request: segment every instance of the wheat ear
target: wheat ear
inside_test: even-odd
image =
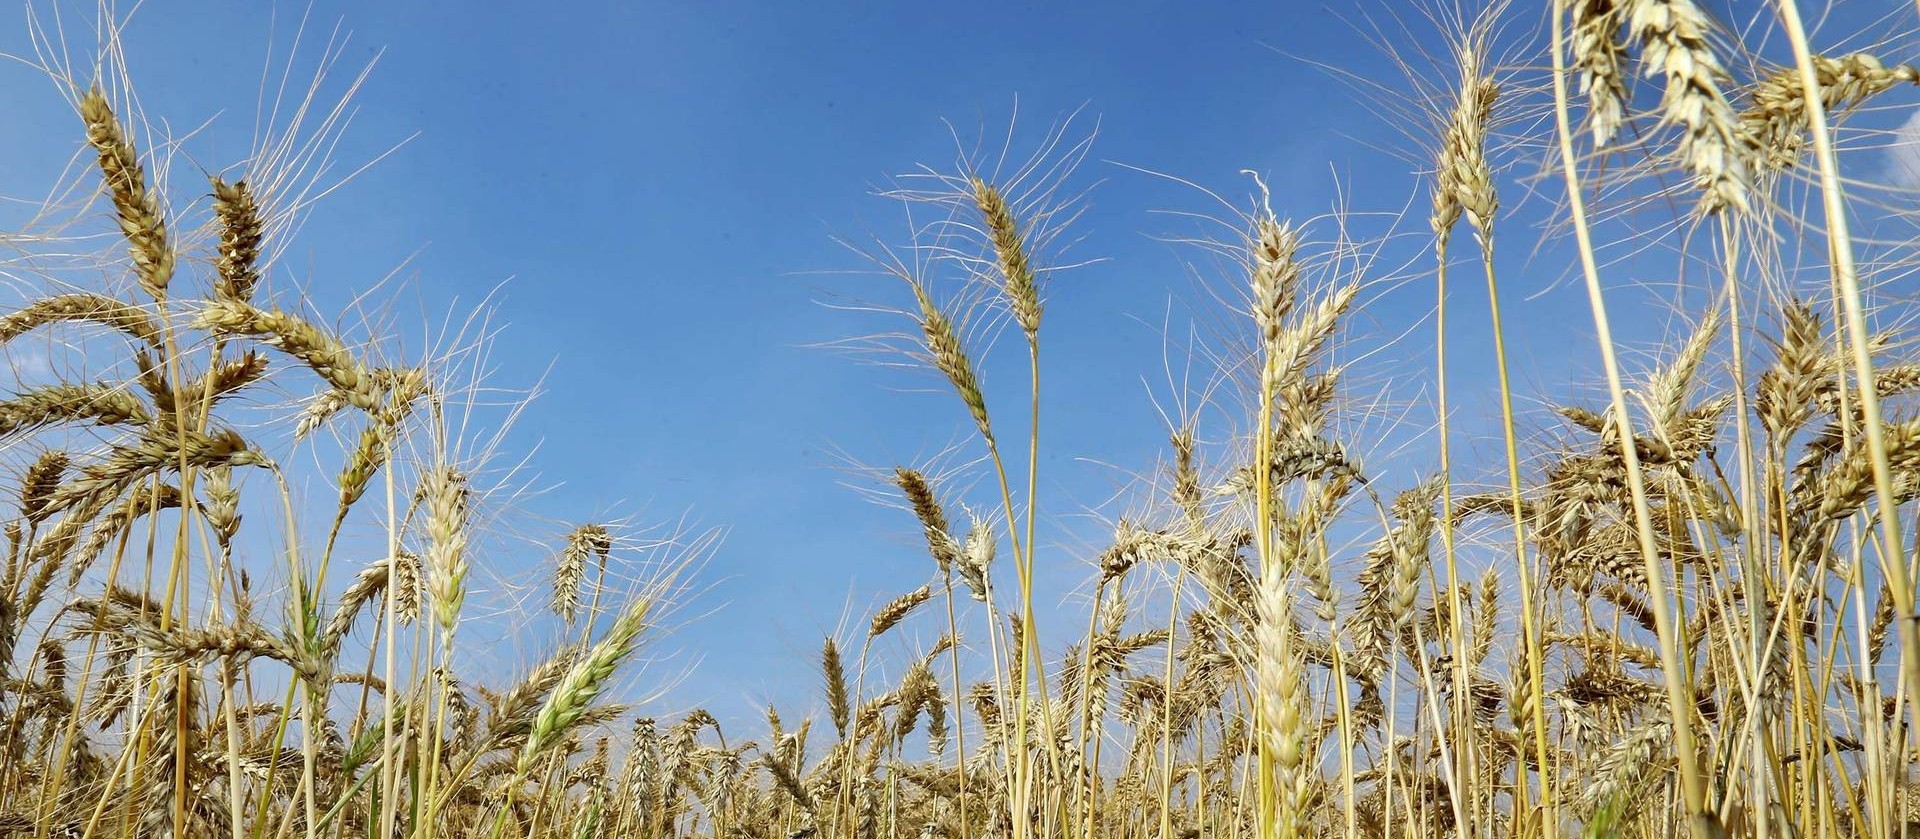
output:
[[[144,291],[155,300],[164,299],[174,271],[174,252],[156,194],[149,185],[137,151],[103,93],[95,87],[84,95],[80,103],[80,113],[86,126],[87,141],[98,152],[98,164],[115,208],[119,225],[128,243],[138,282]]]

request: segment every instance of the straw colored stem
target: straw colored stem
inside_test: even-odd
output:
[[[1634,514],[1635,533],[1645,568],[1650,603],[1654,612],[1681,781],[1682,804],[1696,837],[1711,838],[1710,815],[1704,810],[1705,786],[1699,767],[1692,727],[1693,703],[1679,657],[1679,644],[1647,501],[1647,494],[1633,433],[1590,232],[1570,124],[1564,48],[1565,33],[1560,21],[1560,3],[1556,3],[1552,32],[1554,110],[1561,165],[1582,270],[1620,440]]]

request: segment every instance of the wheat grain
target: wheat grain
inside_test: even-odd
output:
[[[847,688],[846,671],[837,645],[832,637],[828,637],[824,643],[821,658],[821,665],[824,676],[826,700],[830,718],[839,737],[844,739],[847,734],[851,707]]]
[[[137,306],[99,294],[81,292],[58,295],[37,300],[0,318],[0,345],[38,328],[58,323],[75,322],[92,322],[118,331],[148,347],[158,348],[161,342],[161,329],[146,311]]]
[[[45,426],[67,423],[90,422],[102,425],[144,424],[150,421],[146,407],[128,392],[106,384],[57,384],[27,390],[0,404],[0,436],[19,434]]]
[[[1253,269],[1250,281],[1253,317],[1264,342],[1271,347],[1279,341],[1287,318],[1293,308],[1302,269],[1298,257],[1300,242],[1299,233],[1289,226],[1268,215],[1257,218],[1251,242]]]
[[[919,588],[898,597],[886,604],[873,616],[867,636],[869,640],[879,637],[896,626],[916,609],[930,600],[933,592],[930,586],[924,585]]]
[[[584,579],[587,560],[594,557],[604,567],[612,547],[612,537],[603,525],[588,523],[577,527],[569,533],[566,543],[556,559],[553,584],[552,610],[570,624],[577,618],[581,600],[581,586]]]
[[[1769,170],[1783,170],[1797,166],[1808,129],[1805,97],[1798,68],[1789,67],[1770,72],[1757,81],[1749,91],[1750,106],[1739,114],[1739,127],[1747,142],[1756,149],[1760,164]],[[1839,57],[1813,56],[1813,64],[1818,82],[1820,99],[1829,114],[1843,113],[1900,84],[1920,84],[1920,70],[1908,65],[1886,67],[1879,58],[1867,53],[1853,53]]]
[[[973,599],[986,604],[989,599],[989,583],[991,567],[996,555],[997,539],[993,525],[984,519],[970,514],[971,523],[958,559],[957,571],[966,584]]]
[[[175,256],[156,193],[151,189],[137,152],[104,94],[96,88],[88,90],[79,103],[80,114],[86,126],[87,140],[98,152],[98,164],[115,208],[121,230],[127,240],[139,285],[154,300],[164,299],[174,271]]]
[[[917,470],[904,467],[896,467],[893,480],[908,501],[911,509],[921,524],[930,554],[943,574],[949,572],[960,551],[960,547],[951,534],[946,516],[931,485],[923,474]]]
[[[441,628],[450,633],[456,628],[465,597],[465,581],[468,565],[466,555],[469,493],[465,476],[451,468],[441,467],[429,472],[422,488],[427,504],[427,525],[429,540],[427,559],[429,587],[434,615]]]
[[[1620,36],[1625,19],[1625,4],[1612,0],[1573,0],[1568,6],[1572,20],[1573,65],[1580,70],[1580,90],[1588,98],[1588,121],[1595,146],[1604,146],[1612,141],[1625,119],[1628,98],[1627,81],[1624,66],[1628,62],[1627,49]]]
[[[586,651],[559,681],[533,720],[526,743],[517,760],[517,773],[524,774],[537,756],[555,745],[559,738],[579,723],[596,696],[604,689],[618,667],[632,653],[639,636],[647,627],[647,619],[652,602],[642,596],[633,601],[609,628],[605,636]]]
[[[1476,43],[1462,48],[1460,89],[1445,129],[1435,164],[1434,207],[1430,222],[1442,253],[1455,221],[1463,212],[1482,241],[1489,241],[1493,219],[1499,207],[1485,148],[1493,107],[1499,95],[1499,85],[1492,79],[1481,75]]]
[[[238,301],[250,301],[260,278],[257,265],[263,233],[263,223],[250,186],[245,180],[229,183],[216,175],[211,179],[215,213],[220,225],[215,292],[222,298]]]
[[[20,501],[20,515],[30,523],[37,523],[47,515],[49,505],[70,463],[70,457],[64,450],[49,450],[36,457],[26,470],[21,480]]]
[[[1680,128],[1678,158],[1701,195],[1700,211],[1710,214],[1729,209],[1744,212],[1749,208],[1749,168],[1735,113],[1721,87],[1728,76],[1709,41],[1713,28],[1708,18],[1692,0],[1629,0],[1626,17],[1630,31],[1640,44],[1643,76],[1662,82],[1661,124]]]
[[[1017,220],[999,188],[976,176],[970,180],[976,207],[981,213],[993,252],[1003,291],[1017,322],[1030,341],[1035,341],[1042,313],[1038,280],[1026,249],[1026,244]]]
[[[911,286],[916,300],[919,321],[926,350],[933,366],[946,378],[967,409],[982,437],[990,442],[994,439],[983,393],[971,360],[966,353],[952,320],[935,302],[925,287],[917,282]]]
[[[324,380],[343,393],[350,403],[364,410],[374,411],[380,403],[375,380],[337,339],[304,319],[277,309],[260,309],[241,301],[228,299],[209,302],[196,316],[194,326],[220,334],[252,337],[286,353],[305,364]]]

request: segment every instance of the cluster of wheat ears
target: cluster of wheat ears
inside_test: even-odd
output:
[[[312,317],[271,304],[274,203],[271,172],[211,181],[194,200],[169,201],[112,92],[88,82],[71,87],[102,200],[119,224],[106,291],[45,284],[44,295],[0,317],[0,343],[47,332],[83,351],[89,376],[19,383],[0,406],[0,430],[17,465],[0,590],[0,837],[932,837],[1032,839],[1475,836],[1920,836],[1920,647],[1908,519],[1920,490],[1920,423],[1904,405],[1920,386],[1889,280],[1913,271],[1911,245],[1857,239],[1847,225],[1899,207],[1842,165],[1840,122],[1920,75],[1893,57],[1815,52],[1795,0],[1772,0],[1736,38],[1689,0],[1562,0],[1516,61],[1495,61],[1505,8],[1444,28],[1446,74],[1418,79],[1417,109],[1433,117],[1418,283],[1432,283],[1435,422],[1413,435],[1438,468],[1395,486],[1371,476],[1344,431],[1372,396],[1347,392],[1337,351],[1373,265],[1336,215],[1292,224],[1257,199],[1214,240],[1238,333],[1208,404],[1242,406],[1225,431],[1176,420],[1166,461],[1140,479],[1138,508],[1086,562],[1092,606],[1077,641],[1034,594],[1038,547],[1042,342],[1049,246],[1072,214],[1058,142],[1028,165],[936,173],[889,196],[936,212],[908,247],[880,249],[914,329],[896,337],[958,396],[979,445],[982,495],[909,465],[887,473],[924,539],[929,581],[821,646],[819,704],[767,715],[755,741],[728,736],[706,711],[654,720],[608,700],[679,585],[669,562],[621,597],[601,596],[630,542],[610,523],[582,523],[554,547],[550,623],[571,627],[533,668],[493,689],[456,674],[463,607],[488,503],[451,414],[460,381],[431,358],[391,364]],[[1604,401],[1555,409],[1565,424],[1522,438],[1508,367],[1495,248],[1509,172],[1529,166],[1553,211],[1527,234],[1570,232],[1605,381]],[[1711,278],[1683,336],[1655,362],[1623,371],[1609,323],[1610,232],[1661,241],[1633,259]],[[1455,463],[1446,379],[1449,329],[1491,335],[1504,460]],[[1030,404],[988,405],[985,323],[1023,337]],[[1491,309],[1448,311],[1463,217]],[[916,624],[938,641],[894,662]],[[299,491],[314,466],[329,498]],[[962,294],[933,281],[958,272]]]

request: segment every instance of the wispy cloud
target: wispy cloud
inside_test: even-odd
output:
[[[23,342],[19,346],[11,347],[5,355],[6,372],[21,386],[45,383],[55,378],[55,363],[51,352],[43,347]]]
[[[1895,132],[1894,142],[1888,150],[1887,173],[1887,182],[1898,187],[1920,190],[1920,108],[1916,110]]]

